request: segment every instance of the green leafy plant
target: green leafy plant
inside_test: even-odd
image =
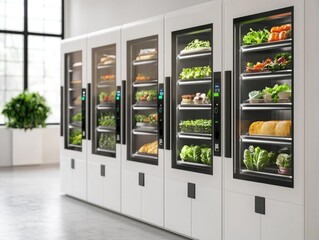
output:
[[[208,77],[211,77],[211,73],[212,71],[210,66],[205,66],[201,67],[197,67],[187,68],[183,68],[182,71],[179,76],[181,80],[192,79],[196,79]]]
[[[187,45],[184,49],[185,50],[189,50],[194,49],[207,47],[208,49],[210,46],[210,42],[208,41],[204,41],[197,39],[194,40]]]
[[[16,97],[12,98],[8,103],[6,103],[2,112],[6,119],[6,126],[10,128],[17,128],[26,130],[36,128],[41,126],[42,127],[46,126],[45,122],[50,112],[50,108],[47,104],[45,98],[38,93],[32,93],[28,91],[24,91]]]
[[[264,43],[268,41],[268,39],[270,32],[266,29],[255,31],[252,29],[249,30],[251,31],[247,33],[243,38],[243,45],[248,45],[259,44]]]
[[[198,145],[193,145],[187,146],[189,145],[184,145],[181,150],[180,155],[181,160],[187,162],[201,163],[202,164],[211,165],[211,157],[212,155],[211,148],[210,148],[205,145],[200,146]]]

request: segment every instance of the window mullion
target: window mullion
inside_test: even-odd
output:
[[[25,90],[28,89],[28,0],[24,0],[24,88]]]

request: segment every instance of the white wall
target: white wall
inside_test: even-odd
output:
[[[210,1],[208,0],[65,0],[65,37],[72,37],[118,25],[127,23],[165,13],[174,10]]]
[[[318,42],[319,36],[319,29],[317,25],[319,22],[319,17],[318,13],[319,7],[319,0],[306,0],[305,29],[306,33],[305,40],[305,51],[306,55],[305,62],[305,79],[296,79],[296,81],[305,81],[306,90],[306,107],[305,105],[306,116],[305,123],[306,121],[305,161],[306,165],[305,180],[305,187],[306,193],[305,197],[306,203],[306,227],[305,225],[306,233],[306,240],[319,240],[319,226],[318,222],[319,218],[319,156],[318,152],[319,146],[319,104],[318,95],[319,87],[318,66],[319,46]]]

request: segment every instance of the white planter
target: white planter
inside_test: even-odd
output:
[[[26,131],[19,129],[12,129],[12,165],[14,166],[25,165],[29,165],[42,164],[43,160],[43,129],[37,128],[39,129],[35,129]]]

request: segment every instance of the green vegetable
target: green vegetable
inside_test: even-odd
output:
[[[270,164],[275,165],[276,163],[276,159],[277,155],[273,152],[269,152],[268,154],[269,162]]]
[[[180,122],[179,126],[182,132],[192,132],[207,133],[211,133],[212,129],[212,120],[210,119],[196,119],[194,120],[185,120]]]
[[[99,147],[103,149],[112,150],[114,151],[116,147],[115,134],[109,133],[101,133],[99,141]]]
[[[258,91],[254,90],[256,91],[251,91],[249,94],[249,99],[262,99],[262,95],[263,96],[261,92],[259,91]]]
[[[247,149],[245,149],[244,152],[244,159],[243,161],[245,165],[248,170],[254,170],[254,166],[253,159],[251,152]]]
[[[156,124],[157,122],[157,114],[149,114],[148,116],[140,114],[135,114],[135,121],[138,122],[147,123]]]
[[[71,131],[70,129],[70,134],[69,138],[70,144],[75,145],[81,145],[82,139],[82,131],[79,129],[72,129]]]
[[[258,44],[264,43],[268,41],[268,36],[269,38],[270,33],[268,30],[264,28],[263,30],[254,31],[253,29],[250,29],[250,33],[249,31],[244,37],[243,35],[243,45],[247,45]]]
[[[210,42],[208,41],[203,41],[196,39],[194,40],[187,45],[184,49],[185,50],[197,49],[198,48],[210,47]]]
[[[196,79],[200,78],[211,77],[211,73],[212,71],[210,66],[205,66],[201,67],[197,67],[187,68],[183,68],[182,71],[179,76],[181,80],[190,79]]]
[[[209,89],[208,93],[207,91],[207,97],[211,102],[212,100],[212,89]]]
[[[278,155],[276,163],[279,167],[290,168],[292,167],[292,157],[291,153],[290,155],[288,154],[282,153]]]
[[[180,153],[180,157],[182,161],[188,162],[203,163],[201,164],[211,165],[211,160],[212,154],[211,149],[204,145],[200,146],[196,145],[197,146],[191,145],[192,146],[184,145]]]
[[[115,127],[116,124],[115,117],[114,113],[110,112],[106,113],[102,113],[98,121],[99,126],[108,127]]]
[[[140,90],[135,93],[135,98],[137,102],[144,101],[156,101],[157,97],[157,90]]]
[[[244,150],[244,158],[243,162],[245,165],[247,169],[252,170],[262,171],[265,167],[269,166],[273,157],[273,153],[271,154],[269,154],[267,150],[264,150],[259,147],[257,147],[249,146],[249,148]]]
[[[76,114],[72,117],[72,121],[77,122],[81,122],[82,120],[82,113],[80,112]]]
[[[287,84],[286,83],[281,85],[276,84],[275,86],[271,88],[272,87],[266,87],[262,90],[262,94],[264,95],[267,94],[271,94],[272,99],[274,103],[278,102],[279,96],[278,98],[278,93],[283,92],[291,92],[291,87]]]
[[[275,71],[291,69],[292,63],[292,57],[290,53],[288,52],[282,52],[284,53],[279,53],[274,57],[274,61],[265,65],[265,69],[269,70],[270,71]]]

